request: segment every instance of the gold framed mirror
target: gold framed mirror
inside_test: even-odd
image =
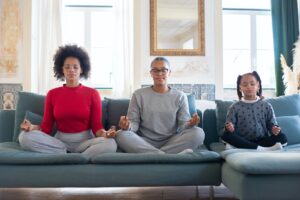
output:
[[[204,26],[205,28],[204,17],[204,0],[150,0],[150,56],[190,56],[205,55],[205,33]]]

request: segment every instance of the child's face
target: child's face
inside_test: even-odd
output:
[[[259,83],[253,75],[249,74],[243,76],[240,83],[239,88],[242,93],[244,97],[244,99],[249,100],[254,100],[256,99],[256,95],[260,88]]]

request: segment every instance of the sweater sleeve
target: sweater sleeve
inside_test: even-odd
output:
[[[130,119],[131,125],[131,129],[134,133],[135,132],[139,129],[140,121],[141,117],[139,116],[141,115],[140,111],[139,106],[138,104],[142,102],[138,102],[138,100],[136,94],[134,93],[130,101],[130,102],[127,114],[129,121]]]
[[[180,96],[179,107],[177,115],[178,131],[180,132],[185,129],[190,127],[187,123],[187,122],[190,118],[190,116],[189,112],[187,96],[184,94],[182,94],[181,98]]]
[[[273,108],[271,105],[271,104],[268,103],[267,108],[267,127],[269,132],[272,133],[272,128],[274,125],[278,125],[276,119]]]
[[[102,119],[102,104],[100,95],[96,89],[93,93],[92,97],[91,116],[91,129],[95,135],[98,130],[103,128]]]
[[[52,101],[51,92],[52,91],[49,91],[46,97],[44,109],[44,114],[42,124],[40,126],[41,130],[45,133],[49,134],[50,135],[52,131],[54,123],[53,105]]]

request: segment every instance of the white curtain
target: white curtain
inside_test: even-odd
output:
[[[56,87],[62,84],[54,78],[53,67],[53,56],[58,47],[62,42],[62,27],[61,23],[62,9],[62,0],[33,0],[33,41],[32,66],[33,64],[32,75],[32,91],[36,92],[40,94],[46,94],[49,89]]]
[[[133,13],[133,0],[115,0],[114,2],[115,10],[114,8],[116,20],[114,33],[115,35],[113,54],[113,95],[115,98],[122,97],[130,97],[132,92],[133,78],[133,63],[132,59],[133,45]]]

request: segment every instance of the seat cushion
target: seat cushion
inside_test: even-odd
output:
[[[300,156],[299,152],[277,151],[262,152],[253,150],[254,151],[247,151],[237,151],[226,155],[226,163],[236,170],[243,173],[250,174],[300,174]]]
[[[25,151],[22,150],[17,142],[3,142],[5,143],[0,143],[0,164],[21,164],[25,165],[38,164],[47,164],[51,165],[58,164],[81,164],[88,163],[89,159],[85,156],[82,154],[77,153],[59,154],[50,154],[33,152]]]
[[[143,163],[147,164],[148,163],[183,163],[198,163],[215,162],[219,162],[220,160],[220,155],[217,153],[212,151],[204,150],[200,150],[202,151],[192,153],[180,154],[164,154],[142,153],[115,153],[103,154],[98,156],[92,160],[93,163],[102,164],[124,164],[133,163],[131,164]]]

